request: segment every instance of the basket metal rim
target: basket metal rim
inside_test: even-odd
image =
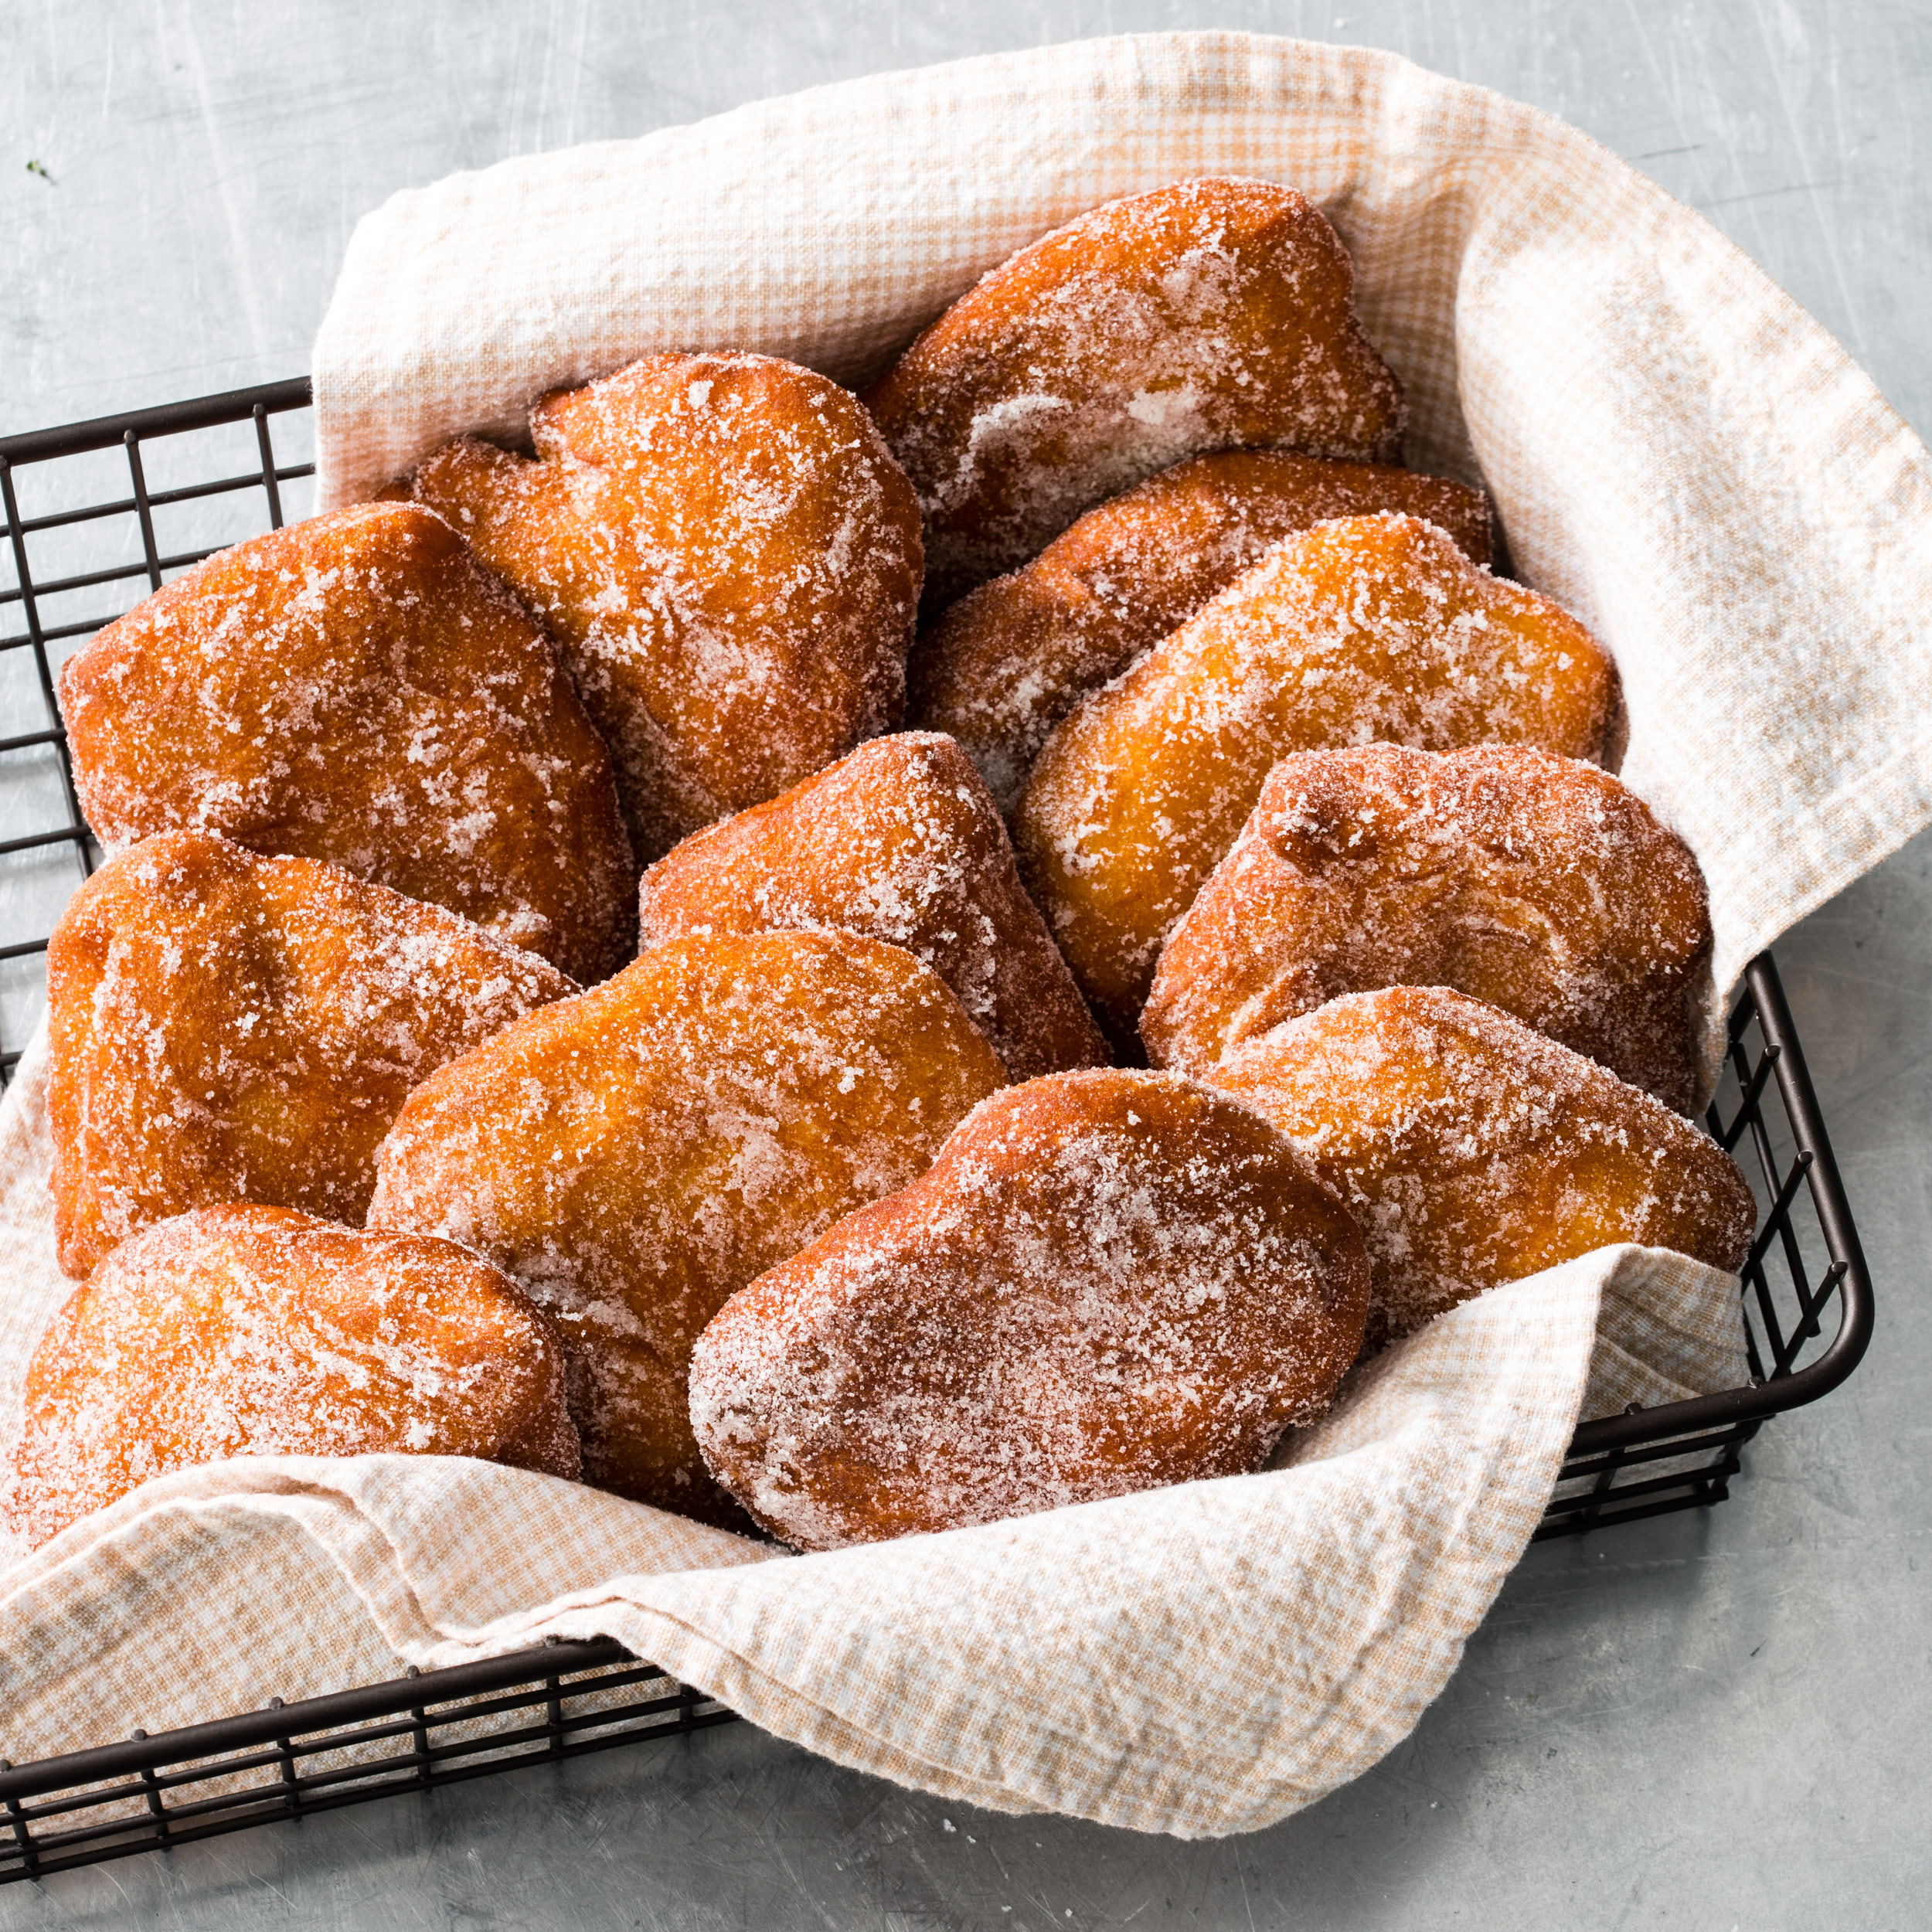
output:
[[[1767,1047],[1777,1049],[1772,1069],[1799,1149],[1812,1155],[1805,1181],[1832,1262],[1841,1264],[1838,1330],[1823,1353],[1804,1368],[1742,1387],[1581,1424],[1573,1435],[1565,1464],[1720,1430],[1739,1447],[1767,1417],[1805,1406],[1834,1390],[1857,1369],[1869,1345],[1876,1319],[1872,1287],[1849,1205],[1775,964],[1768,950],[1750,961],[1743,972]],[[0,1760],[0,1802],[10,1803],[185,1762],[257,1747],[590,1671],[645,1662],[613,1638],[552,1641],[478,1662],[439,1668],[12,1767]],[[314,401],[311,379],[301,376],[0,438],[0,469],[103,449],[153,435],[174,434],[306,407]],[[699,1721],[719,1723],[733,1714],[721,1708]],[[0,1878],[33,1876],[32,1866]],[[153,1848],[133,1845],[98,1855]]]
[[[1566,1461],[1764,1419],[1808,1405],[1835,1390],[1855,1371],[1868,1349],[1875,1325],[1875,1298],[1862,1248],[1773,956],[1767,949],[1748,962],[1744,975],[1767,1046],[1778,1049],[1773,1072],[1801,1151],[1813,1156],[1805,1178],[1832,1262],[1841,1264],[1839,1329],[1823,1354],[1802,1369],[1741,1387],[1580,1424],[1573,1437]]]
[[[462,1702],[519,1685],[642,1661],[613,1638],[550,1640],[477,1662],[440,1668],[128,1740],[83,1749],[0,1770],[0,1803],[135,1774],[144,1770],[226,1754],[439,1705]]]
[[[150,407],[0,437],[0,461],[18,466],[121,445],[131,434],[138,440],[247,420],[258,406],[271,415],[311,406],[314,401],[311,377],[305,375]]]

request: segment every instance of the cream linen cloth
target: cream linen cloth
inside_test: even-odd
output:
[[[1925,450],[1835,342],[1709,225],[1585,136],[1534,110],[1377,52],[1213,32],[1121,37],[874,77],[751,105],[690,128],[508,162],[396,197],[356,230],[314,357],[322,507],[364,497],[458,431],[518,432],[536,396],[664,349],[728,347],[778,353],[852,381],[868,376],[978,276],[1048,229],[1108,199],[1204,172],[1238,172],[1297,185],[1321,203],[1354,255],[1363,320],[1408,391],[1410,464],[1486,485],[1521,574],[1590,624],[1620,665],[1631,726],[1622,776],[1692,845],[1710,881],[1720,987],[1755,953],[1932,818],[1932,468]]]
[[[238,1710],[519,1647],[548,1635],[609,1634],[766,1728],[855,1767],[998,1810],[1056,1810],[1132,1828],[1199,1836],[1265,1825],[1364,1770],[1404,1736],[1438,1691],[1537,1522],[1577,1417],[1736,1383],[1744,1375],[1734,1281],[1678,1256],[1633,1247],[1605,1250],[1470,1303],[1357,1371],[1326,1419],[1293,1437],[1269,1471],[826,1555],[799,1557],[551,1478],[449,1458],[249,1458],[152,1481],[0,1574],[0,1751],[15,1761]],[[1,1449],[18,1439],[18,1376],[37,1334],[70,1288],[52,1267],[43,1049],[37,1043],[0,1111]]]
[[[1108,198],[1204,172],[1244,172],[1303,187],[1328,209],[1355,254],[1365,319],[1410,391],[1412,463],[1486,482],[1521,572],[1589,621],[1617,656],[1632,727],[1623,775],[1691,841],[1711,882],[1721,985],[1759,947],[1932,818],[1932,674],[1920,613],[1932,609],[1932,471],[1926,454],[1835,345],[1707,225],[1584,138],[1536,112],[1379,53],[1212,33],[1104,40],[859,81],[747,107],[690,128],[515,162],[396,198],[358,228],[315,352],[322,502],[353,501],[458,430],[512,431],[534,396],[663,347],[759,349],[858,379],[985,270],[1051,226]],[[563,1634],[609,1633],[769,1729],[849,1764],[963,1800],[1195,1835],[1264,1825],[1359,1774],[1413,1726],[1533,1530],[1576,1420],[1743,1379],[1734,1284],[1675,1256],[1611,1249],[1480,1298],[1356,1372],[1327,1419],[1290,1440],[1270,1471],[887,1546],[796,1558],[539,1476],[436,1458],[254,1459],[152,1483],[0,1577],[0,1749],[18,1762],[141,1723],[150,1730]],[[32,1054],[0,1114],[0,1440],[17,1428],[19,1375],[64,1287],[52,1267],[42,1060]]]

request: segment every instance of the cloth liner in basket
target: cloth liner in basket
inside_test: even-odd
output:
[[[748,107],[690,128],[516,161],[396,196],[358,227],[315,354],[322,505],[366,496],[452,434],[515,432],[536,395],[663,349],[760,349],[859,381],[978,275],[1048,229],[1107,199],[1200,173],[1240,173],[1298,185],[1323,205],[1355,255],[1364,321],[1409,389],[1411,464],[1486,485],[1521,574],[1589,622],[1618,660],[1630,716],[1624,777],[1692,845],[1710,882],[1720,988],[1763,946],[1932,819],[1932,460],[1839,348],[1708,224],[1580,134],[1532,110],[1375,52],[1215,32],[1106,39],[867,79]],[[1359,1774],[1403,1737],[1442,1685],[1536,1525],[1578,1418],[1743,1381],[1735,1283],[1680,1257],[1629,1247],[1607,1250],[1480,1298],[1355,1372],[1326,1420],[1293,1436],[1269,1471],[900,1543],[798,1558],[544,1477],[449,1458],[247,1459],[155,1481],[0,1574],[0,1750],[15,1760],[165,1726],[563,1635],[611,1634],[764,1726],[846,1764],[958,1799],[1194,1836],[1263,1826]],[[19,1381],[37,1335],[68,1290],[53,1266],[43,1048],[36,1046],[0,1116],[0,1449],[18,1432]]]

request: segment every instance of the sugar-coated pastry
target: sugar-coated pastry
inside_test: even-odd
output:
[[[1206,178],[1177,183],[1098,208],[1035,243],[990,273],[921,334],[865,400],[917,492],[925,519],[927,607],[937,610],[988,578],[1024,563],[1087,508],[1189,455],[1234,447],[1277,447],[1315,455],[1384,462],[1400,461],[1405,410],[1400,385],[1355,319],[1353,266],[1332,226],[1311,202],[1294,190],[1252,179]]]
[[[940,979],[904,951],[849,932],[689,935],[651,949],[603,988],[536,1012],[431,1077],[410,1097],[382,1151],[370,1223],[447,1235],[505,1267],[556,1317],[572,1358],[571,1406],[583,1439],[587,1479],[621,1494],[716,1521],[732,1510],[706,1474],[690,1430],[685,1382],[691,1344],[730,1294],[854,1208],[913,1179],[957,1121],[1005,1080],[998,1060]]]
[[[285,1209],[233,1204],[202,1209],[151,1227],[121,1246],[72,1295],[39,1344],[26,1375],[24,1427],[5,1502],[12,1526],[35,1546],[155,1477],[236,1456],[415,1453],[480,1458],[565,1478],[579,1475],[579,1446],[566,1408],[563,1352],[551,1325],[504,1274],[451,1243],[410,1235],[362,1233]]]
[[[374,1184],[375,1151],[410,1090],[430,1072],[535,1007],[577,990],[560,971],[449,913],[305,858],[263,858],[212,833],[158,834],[108,862],[69,901],[48,945],[49,1114],[60,1262],[68,1274],[83,1277],[117,1244],[147,1226],[194,1208],[236,1200],[294,1209],[360,1225]]]
[[[1447,755],[1380,745],[1293,754],[1274,768],[1248,824],[1165,942],[1140,1027],[1152,1063],[1199,1073],[1226,1050],[1341,994],[1406,984],[1448,986],[1498,1006],[1685,1113],[1696,1099],[1699,1039],[1713,943],[1705,883],[1690,850],[1615,778],[1597,767],[1524,746],[1478,747]]]
[[[641,890],[641,932],[646,947],[685,933],[845,927],[907,949],[945,981],[1016,1080],[1107,1061],[1108,1049],[1019,877],[1003,821],[972,765],[949,736],[911,732],[874,740],[791,791],[689,838],[646,872]]]
[[[1285,540],[1119,679],[1088,699],[1053,732],[1035,766],[1014,828],[1022,874],[1083,989],[1116,1039],[1130,1039],[1164,938],[1240,832],[1276,762],[1291,752],[1383,740],[1441,751],[1488,742],[1531,743],[1577,758],[1600,754],[1616,689],[1614,667],[1587,629],[1548,600],[1475,567],[1440,529],[1410,515],[1389,513],[1328,522]]]
[[[1003,812],[1015,811],[1031,765],[1053,726],[1083,697],[1121,672],[1259,560],[1270,545],[1321,521],[1387,509],[1418,515],[1447,531],[1475,563],[1488,566],[1493,550],[1490,508],[1480,490],[1394,468],[1301,457],[1278,451],[1230,451],[1185,461],[1088,512],[1029,564],[981,586],[947,609],[917,642],[908,662],[910,721],[954,736],[978,767]]]
[[[315,858],[451,910],[589,982],[611,973],[633,951],[635,876],[610,760],[550,641],[438,517],[415,505],[381,502],[321,515],[218,553],[102,631],[63,667],[60,688],[81,803],[95,834],[112,848],[171,829],[213,831],[261,852]]]
[[[698,827],[777,794],[902,716],[905,658],[922,582],[920,522],[913,492],[866,413],[849,393],[812,371],[763,355],[651,355],[599,382],[543,397],[530,416],[536,461],[468,438],[445,447],[414,473],[413,495],[448,518],[561,639],[586,703],[613,751],[637,855],[646,862]]]
[[[732,1298],[699,1339],[690,1377],[692,1421],[709,1467],[760,1524],[799,1548],[818,1549],[968,1525],[1260,1466],[1284,1430],[1323,1410],[1359,1347],[1369,1280],[1362,1236],[1335,1196],[1253,1112],[1172,1075],[1091,1070],[1010,1087],[977,1107],[912,1186],[851,1215]]]
[[[1714,1142],[1661,1102],[1498,1009],[1446,988],[1405,986],[1343,996],[1233,1049],[1204,1077],[1264,1114],[1339,1192],[1366,1235],[1374,1277],[1366,1344],[1378,1348],[1488,1287],[1534,1274],[1607,1244],[1628,1242],[1672,1250],[1734,1272],[1747,1255],[1757,1221],[1753,1195],[1735,1163]]]

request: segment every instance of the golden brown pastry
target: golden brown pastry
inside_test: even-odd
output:
[[[614,971],[633,949],[635,871],[621,819],[611,763],[550,642],[437,516],[413,505],[372,503],[318,517],[218,553],[101,631],[63,667],[60,686],[81,802],[94,832],[111,848],[172,829],[213,831],[259,852],[315,858],[453,911],[587,982]]]
[[[1264,1114],[1339,1192],[1366,1236],[1374,1281],[1366,1340],[1371,1349],[1407,1334],[1457,1303],[1607,1244],[1627,1242],[1674,1250],[1714,1267],[1736,1272],[1748,1253],[1757,1220],[1753,1196],[1740,1170],[1718,1145],[1658,1100],[1498,1009],[1445,988],[1407,986],[1344,996],[1233,1049],[1205,1077]]]
[[[1713,943],[1705,882],[1689,849],[1614,778],[1597,767],[1526,747],[1483,747],[1445,755],[1379,745],[1291,755],[1274,769],[1247,825],[1165,944],[1140,1029],[1153,1063],[1199,1073],[1225,1051],[1341,994],[1403,984],[1449,986],[1500,1008],[1685,1113],[1696,1102],[1699,1039]]]
[[[1087,1071],[1038,1080],[994,1096],[955,1131],[923,1179],[845,1219],[733,1297],[699,1340],[690,1379],[692,1421],[710,1468],[765,1528],[803,1549],[819,1549],[965,1525],[1259,1467],[1286,1426],[1312,1420],[1327,1404],[1360,1342],[1369,1277],[1361,1236],[1339,1203],[1257,1115],[1181,1078],[1145,1073]]]
[[[139,1230],[194,1207],[245,1199],[360,1224],[372,1190],[376,1150],[411,1088],[430,1071],[532,1009],[577,989],[556,968],[447,913],[305,858],[264,859],[210,833],[158,835],[111,860],[69,901],[48,946],[49,1114],[60,1266],[77,1278]]]
[[[586,703],[613,751],[637,855],[648,862],[692,829],[773,796],[901,718],[906,655],[923,570],[918,512],[910,488],[863,409],[848,392],[815,373],[767,355],[659,354],[585,387],[546,396],[530,417],[537,461],[468,438],[446,446],[414,473],[413,495],[450,519],[561,639]]]
[[[923,332],[864,399],[917,491],[925,518],[927,607],[939,609],[980,582],[1025,562],[1090,506],[1188,455],[1233,447],[1272,447],[1353,460],[1399,462],[1405,410],[1400,386],[1355,318],[1353,266],[1332,226],[1311,202],[1293,190],[1250,179],[1204,177],[1107,204],[1049,234],[990,273]]]
[[[848,932],[689,936],[651,949],[604,987],[535,1012],[430,1077],[409,1099],[382,1151],[370,1225],[442,1233],[498,1262],[556,1316],[572,1357],[571,1398],[590,1481],[619,1493],[716,1521],[733,1513],[705,1472],[689,1428],[685,1379],[692,1342],[728,1295],[855,1206],[910,1182],[958,1120],[1004,1080],[998,1060],[938,978],[904,951]]]
[[[791,791],[689,838],[647,872],[641,890],[641,929],[645,947],[688,933],[843,927],[906,948],[944,979],[1017,1080],[1107,1060],[1107,1047],[1018,876],[1004,824],[971,764],[950,737],[910,732],[873,740]]]
[[[1273,543],[1325,520],[1387,509],[1419,515],[1445,529],[1475,564],[1488,565],[1493,547],[1489,505],[1480,490],[1389,467],[1305,457],[1276,451],[1231,451],[1185,461],[1088,512],[1030,563],[974,590],[947,610],[916,644],[908,664],[910,721],[954,736],[978,767],[1004,813],[1015,811],[1031,765],[1051,730],[1080,699],[1123,671],[1255,563]]]
[[[1093,695],[1056,730],[1035,766],[1014,829],[1022,874],[1087,998],[1117,1040],[1130,1039],[1165,937],[1240,831],[1276,761],[1291,752],[1383,740],[1442,751],[1486,742],[1529,742],[1573,757],[1600,754],[1616,688],[1613,666],[1587,630],[1547,599],[1475,567],[1442,531],[1413,517],[1387,513],[1328,522],[1284,541],[1111,686]]]
[[[579,1447],[565,1407],[563,1354],[552,1326],[502,1273],[451,1243],[408,1235],[364,1234],[284,1209],[236,1204],[202,1209],[151,1227],[123,1245],[75,1291],[40,1342],[27,1374],[25,1426],[5,1503],[13,1529],[35,1546],[155,1477],[236,1456],[413,1453],[475,1457],[566,1478],[579,1474]]]

